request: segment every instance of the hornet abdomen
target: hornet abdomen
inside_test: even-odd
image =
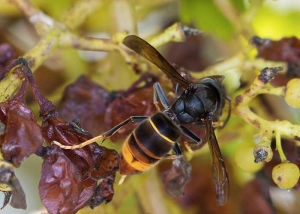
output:
[[[168,154],[173,148],[175,143],[179,137],[181,132],[179,129],[167,116],[160,112],[159,112],[145,120],[141,122],[138,126],[127,139],[124,144],[121,154],[120,166],[119,171],[121,175],[128,175],[137,173],[145,171],[152,167],[161,159],[168,155]]]

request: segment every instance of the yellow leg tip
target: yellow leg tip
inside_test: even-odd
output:
[[[118,185],[121,185],[124,181],[127,176],[126,175],[122,175],[118,183]]]
[[[189,145],[188,142],[184,142],[184,145],[188,152],[192,154],[194,153],[194,152]]]

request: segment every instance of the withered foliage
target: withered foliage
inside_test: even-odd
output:
[[[287,62],[288,66],[287,75],[289,77],[299,77],[300,75],[300,40],[296,37],[283,38],[277,41],[268,39],[263,39],[256,36],[252,38],[252,44],[256,47],[258,52],[257,57],[262,58],[267,60],[278,61],[282,61]]]
[[[91,81],[91,80],[84,76],[80,77],[76,82],[68,86],[64,92],[63,97],[58,107],[58,111],[64,119],[69,120],[76,118],[80,119],[81,124],[84,129],[88,130],[95,135],[101,133],[122,122],[131,116],[136,115],[140,115],[147,116],[152,114],[156,111],[152,101],[153,99],[153,87],[154,82],[158,81],[158,77],[148,73],[144,74],[125,91],[121,91],[109,92],[104,88]],[[138,125],[131,123],[123,127],[115,134],[111,138],[112,141],[120,140],[124,140],[131,131]]]
[[[0,70],[2,70],[7,66],[15,59],[17,58],[17,54],[15,50],[11,47],[11,45],[7,43],[2,43],[4,44],[0,44]]]
[[[12,98],[6,102],[0,104],[0,120],[2,125],[4,129],[0,138],[0,145],[2,146],[2,150],[3,158],[7,161],[12,163],[15,167],[19,167],[22,162],[28,158],[28,157],[36,152],[36,150],[42,146],[43,139],[41,131],[39,126],[31,109],[24,104],[25,84],[27,82],[23,82],[23,84],[17,95]]]
[[[114,150],[108,149],[95,143],[89,145],[81,149],[71,150],[64,150],[50,143],[53,141],[58,141],[65,145],[75,145],[93,137],[90,133],[82,129],[78,120],[73,120],[66,122],[59,114],[53,104],[40,93],[25,59],[19,58],[13,62],[1,72],[1,79],[13,68],[17,68],[13,71],[19,75],[23,83],[17,94],[11,99],[0,104],[1,108],[1,143],[4,160],[12,164],[17,167],[32,154],[36,153],[44,159],[39,186],[39,190],[42,201],[49,213],[74,213],[84,206],[89,205],[93,208],[103,202],[107,202],[111,201],[114,193],[113,186],[116,171],[118,170],[119,160],[119,154]],[[40,115],[43,119],[41,128],[37,123],[33,113],[24,103],[25,86],[28,82],[35,99],[40,107]],[[17,188],[10,183],[6,182],[13,194]],[[48,147],[42,147],[43,138],[46,142]],[[103,180],[97,188],[97,181],[103,178]],[[25,195],[18,200],[25,201]],[[5,198],[5,203],[9,202],[9,198]],[[17,208],[26,208],[24,205]],[[15,177],[14,181],[18,181]]]
[[[26,60],[20,58],[10,63],[1,73],[1,80],[11,70],[17,74],[23,82],[21,87],[14,97],[0,104],[1,134],[0,140],[5,161],[12,163],[16,168],[31,155],[35,153],[44,159],[39,186],[40,197],[49,213],[74,213],[88,204],[92,208],[104,202],[110,202],[114,194],[113,186],[116,172],[119,165],[119,156],[117,152],[94,143],[80,149],[70,150],[64,150],[50,143],[56,141],[69,146],[75,145],[94,137],[83,129],[79,120],[74,118],[80,118],[86,127],[98,133],[100,127],[112,126],[133,115],[150,115],[155,111],[152,102],[153,91],[152,86],[157,79],[154,75],[145,74],[131,86],[128,90],[114,93],[116,97],[85,77],[81,77],[76,83],[68,87],[59,107],[59,113],[53,104],[42,95],[36,85]],[[39,106],[42,119],[41,127],[37,122],[32,110],[24,104],[25,87],[28,83]],[[8,193],[5,202],[6,204],[10,199]],[[132,129],[128,128],[128,132],[120,136],[127,135]],[[47,145],[43,148],[42,144],[44,140]],[[70,120],[69,123],[59,114]],[[116,114],[122,116],[116,118]],[[102,180],[98,186],[98,180]],[[25,193],[22,200],[25,201]],[[137,108],[141,112],[136,112]]]
[[[178,197],[184,195],[184,189],[186,184],[190,181],[192,168],[190,164],[186,161],[184,159],[180,158],[181,159],[175,159],[172,164],[172,167],[167,171],[162,174],[162,179],[166,193],[170,196],[173,197]]]
[[[39,185],[39,189],[42,201],[50,213],[74,213],[87,204],[93,196],[97,188],[97,181],[108,176],[114,176],[118,167],[119,157],[116,151],[102,147],[95,143],[93,143],[81,149],[71,150],[63,150],[52,144],[44,157],[44,161],[42,168],[41,179]],[[92,138],[92,135],[85,131],[77,124],[73,122],[66,122],[59,116],[57,112],[54,112],[44,118],[42,125],[42,133],[47,142],[58,141],[64,145],[75,145]],[[108,197],[103,196],[103,201],[109,202],[113,196]]]
[[[81,76],[77,81],[68,86],[65,90],[61,101],[58,107],[58,111],[63,118],[68,121],[74,118],[80,119],[81,124],[84,129],[89,130],[94,136],[106,130],[103,124],[105,111],[107,107],[113,98],[113,95],[105,89],[92,81],[86,76]]]
[[[136,115],[141,116],[139,115],[147,116],[151,115],[155,110],[152,102],[153,92],[152,86],[148,88],[143,88],[127,96],[118,97],[108,106],[105,114],[104,123],[107,127],[113,127],[118,124],[122,122],[131,116]],[[137,125],[134,123],[130,123],[123,127],[115,134],[110,138],[112,141],[123,140],[130,134]]]
[[[3,204],[4,205],[0,208],[3,209],[9,202],[12,207],[19,209],[26,209],[27,206],[26,201],[25,194],[21,186],[19,181],[15,175],[12,165],[5,161],[0,161],[0,191],[2,191],[3,192],[5,196]]]
[[[0,142],[2,157],[0,160],[0,189],[4,194],[5,196],[3,205],[1,209],[3,209],[8,203],[15,208],[22,209],[26,209],[27,206],[26,201],[25,194],[14,172],[13,167],[19,167],[21,163],[36,151],[42,144],[42,136],[39,125],[36,122],[33,112],[24,103],[24,98],[26,81],[25,79],[18,93],[6,102],[0,103]],[[15,51],[7,44],[2,44],[0,47],[0,80],[4,78],[6,72],[10,70],[14,65],[9,65],[13,60],[16,55]]]
[[[114,185],[115,176],[113,175],[111,175],[102,180],[102,181],[95,191],[93,196],[91,200],[90,201],[90,207],[93,208],[97,206],[103,202],[107,203],[112,200],[112,198],[114,194],[113,183]]]

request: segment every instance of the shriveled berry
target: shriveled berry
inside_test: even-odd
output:
[[[268,162],[272,160],[273,154],[272,150],[270,146],[265,144],[266,143],[261,143],[257,145],[256,145],[254,149],[253,150],[254,161],[255,163],[262,162]]]

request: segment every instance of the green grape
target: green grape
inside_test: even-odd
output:
[[[298,108],[300,107],[300,79],[298,78],[297,78],[290,80],[287,84],[287,86],[286,91],[284,97],[287,104],[293,107]]]
[[[282,162],[282,163],[275,166],[272,171],[272,178],[279,188],[286,189],[290,189],[296,185],[299,179],[299,170],[298,166],[292,163],[288,162]]]
[[[262,168],[264,164],[262,162],[256,163],[254,161],[253,152],[254,146],[255,145],[251,144],[244,143],[240,145],[239,146],[235,152],[234,156],[234,160],[237,167],[246,172],[253,173],[257,171]]]

